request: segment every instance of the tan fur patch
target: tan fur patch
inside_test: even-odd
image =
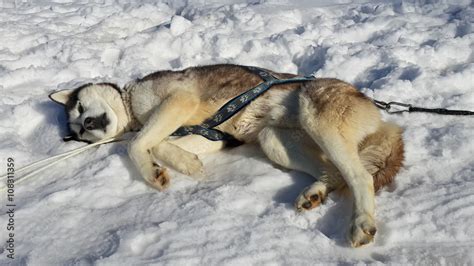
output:
[[[378,138],[385,138],[384,141],[387,142],[392,142],[389,144],[382,145],[386,147],[388,155],[378,157],[379,160],[382,160],[382,164],[379,163],[380,166],[377,172],[373,173],[374,179],[374,185],[375,191],[377,191],[384,186],[390,184],[403,165],[404,157],[404,146],[401,135],[401,130],[393,125],[389,125],[390,129],[386,129],[386,131],[392,130],[390,132],[386,132]],[[375,145],[378,143],[369,143]]]

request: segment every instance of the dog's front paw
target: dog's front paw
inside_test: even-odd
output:
[[[170,183],[170,177],[166,168],[153,163],[153,166],[149,175],[145,176],[145,180],[152,186],[160,191],[162,191],[168,187],[169,187]]]
[[[355,217],[351,223],[350,232],[350,239],[352,247],[359,247],[373,242],[377,230],[376,228],[374,220],[370,215],[366,214],[362,214]]]
[[[155,172],[154,182],[155,184],[153,185],[161,191],[169,187],[170,183],[170,177],[168,173],[166,168],[162,167],[159,167]]]
[[[298,197],[295,202],[295,207],[298,212],[303,212],[301,211],[309,210],[315,208],[321,204],[324,203],[327,197],[327,189],[325,184],[321,182],[315,182],[310,186],[304,189],[302,193]]]

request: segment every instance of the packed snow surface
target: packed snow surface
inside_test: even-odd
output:
[[[345,239],[350,219],[352,200],[334,195],[320,208],[301,214],[295,212],[293,202],[304,187],[312,183],[313,178],[300,172],[286,170],[273,166],[255,146],[246,146],[201,157],[205,163],[206,179],[201,182],[174,172],[171,188],[162,193],[146,185],[128,159],[125,143],[104,145],[54,166],[27,182],[17,185],[14,196],[15,210],[15,260],[7,259],[8,222],[6,193],[1,191],[0,240],[2,244],[0,264],[29,265],[125,265],[148,264],[187,265],[301,265],[355,263],[433,264],[474,264],[474,117],[457,117],[415,113],[399,115],[384,115],[385,119],[396,122],[405,129],[406,162],[395,183],[376,195],[378,232],[374,243],[364,248],[351,249]],[[62,108],[48,99],[48,93],[95,81],[107,81],[122,84],[155,71],[216,63],[233,63],[265,67],[278,71],[338,78],[353,83],[369,96],[380,100],[408,102],[419,106],[474,110],[474,5],[469,1],[433,0],[429,1],[279,0],[215,1],[193,0],[169,1],[42,1],[7,1],[0,1],[0,151],[2,162],[0,172],[6,172],[7,157],[14,158],[16,167],[82,146],[83,143],[62,142],[61,138],[65,133],[65,115]]]

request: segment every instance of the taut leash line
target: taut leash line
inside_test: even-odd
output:
[[[115,138],[108,139],[93,143],[70,151],[60,154],[41,160],[40,160],[16,170],[14,173],[23,172],[36,166],[40,166],[42,167],[37,168],[23,176],[14,179],[14,183],[15,185],[23,182],[35,176],[39,173],[48,168],[62,161],[79,154],[91,148],[102,144],[123,141],[123,139]],[[4,187],[0,187],[0,192],[7,190],[7,186],[2,186]],[[8,177],[8,173],[0,177],[0,180]],[[43,163],[45,165],[41,166]]]
[[[15,173],[23,172],[27,170],[35,167],[39,165],[45,164],[49,162],[54,161],[63,157],[65,157],[71,154],[78,154],[82,152],[82,151],[91,148],[87,145],[70,151],[55,155],[32,163],[20,168],[16,169],[15,168]],[[3,174],[5,175],[0,176],[0,180],[7,178],[8,174]]]

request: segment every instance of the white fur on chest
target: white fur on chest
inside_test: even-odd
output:
[[[154,88],[152,79],[148,81],[141,82],[135,83],[130,85],[129,89],[130,97],[130,103],[133,114],[136,118],[141,124],[145,124],[147,122],[155,108],[157,106],[161,103],[162,97],[158,91]]]

